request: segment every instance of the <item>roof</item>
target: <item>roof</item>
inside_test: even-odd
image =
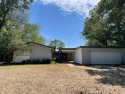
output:
[[[66,51],[71,50],[75,50],[79,48],[99,48],[97,49],[102,48],[106,48],[119,49],[117,48],[121,49],[119,48],[125,48],[125,47],[118,47],[112,46],[108,47],[96,46],[80,46],[76,48],[60,48],[60,50],[65,50]]]
[[[76,48],[60,48],[60,50],[76,50]]]
[[[60,48],[60,50],[76,50],[78,48],[125,48],[125,47],[121,47],[111,46],[107,47],[97,46],[80,46],[76,48]],[[28,42],[25,44],[35,44],[39,45],[50,48],[54,49],[54,47],[52,47],[38,43],[34,42]]]
[[[39,45],[50,48],[54,49],[54,48],[49,46],[38,43],[34,42],[28,42],[25,44],[35,44]]]
[[[97,46],[80,46],[76,48],[125,48],[125,47],[121,47],[111,46],[107,47]]]

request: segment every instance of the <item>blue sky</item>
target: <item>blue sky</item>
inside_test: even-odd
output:
[[[96,0],[89,0],[92,2],[88,2],[87,0],[73,0],[73,2],[67,2],[70,0],[64,0],[64,2],[59,2],[62,0],[37,0],[37,1],[33,3],[30,7],[30,21],[31,23],[35,23],[39,25],[40,27],[40,34],[45,37],[46,41],[46,45],[48,45],[50,41],[56,39],[60,40],[64,42],[66,47],[76,47],[80,46],[85,45],[86,39],[81,36],[80,31],[81,33],[84,27],[84,23],[87,15],[88,15],[88,11],[93,8],[93,6],[97,4],[97,2],[95,3],[94,1]],[[83,6],[79,5],[79,4],[83,3]],[[82,2],[81,1],[85,1],[87,2]],[[78,1],[80,1],[81,2],[77,2]]]

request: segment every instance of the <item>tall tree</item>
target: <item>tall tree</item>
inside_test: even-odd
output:
[[[32,0],[0,0],[0,32],[2,28],[4,26],[8,20],[10,20],[10,18],[8,17],[11,13],[12,11],[16,9],[16,10],[21,11],[23,11],[29,9],[29,6],[28,5],[34,1]]]
[[[66,47],[65,46],[65,45],[62,41],[55,39],[56,40],[52,40],[49,44],[49,46],[56,48],[54,49],[56,50],[60,48]]]
[[[43,44],[45,44],[45,40],[44,37],[39,34],[39,30],[40,32],[39,27],[37,24],[31,24],[27,23],[26,25],[25,23],[24,29],[23,38],[25,42],[35,42]]]
[[[125,45],[125,1],[123,0],[101,0],[98,4],[94,9],[90,11],[90,15],[89,16],[86,20],[85,25],[85,27],[82,33],[82,35],[86,37],[88,40],[87,45],[94,46],[92,45],[97,46],[105,46],[103,47],[111,46],[115,46],[124,47]]]
[[[19,11],[13,11],[10,16],[11,20],[12,21],[7,21],[5,26],[3,28],[0,33],[0,60],[9,63],[13,60],[13,56],[16,55],[13,53],[18,52],[24,52],[29,50],[26,44],[26,42],[32,42],[30,41],[36,42],[43,43],[45,42],[43,37],[39,35],[39,29],[38,25],[34,24],[32,24],[28,23],[28,17],[26,13],[24,12],[23,11],[20,15]],[[18,19],[15,18],[20,18]]]

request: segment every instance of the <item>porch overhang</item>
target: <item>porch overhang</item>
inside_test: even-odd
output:
[[[63,52],[75,52],[76,48],[61,48],[60,51]]]

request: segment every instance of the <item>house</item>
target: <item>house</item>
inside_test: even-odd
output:
[[[95,64],[125,64],[125,48],[113,47],[103,48],[105,47],[95,47],[83,46],[79,46],[81,47],[70,49],[72,48],[63,48],[61,49],[61,53],[66,53],[62,55],[63,57],[64,56],[67,61],[68,57],[68,54],[72,54],[70,55],[72,59],[70,60],[72,60],[76,63],[84,65]],[[62,56],[63,61],[64,59]]]
[[[30,58],[31,60],[36,59],[52,59],[52,54],[54,50],[54,48],[52,48],[52,47],[41,44],[33,42],[28,42],[30,43],[27,43],[31,49]]]
[[[85,46],[81,46],[77,48],[75,52],[75,62],[81,64],[125,64],[125,48],[110,47],[106,48],[102,47],[91,47]]]
[[[125,64],[125,48],[115,47],[110,47],[106,48],[102,47],[93,47],[85,46],[81,46],[77,48],[63,48],[59,49],[59,52],[58,53],[54,53],[54,49],[52,47],[43,45],[38,43],[30,42],[27,44],[29,45],[31,49],[31,53],[30,54],[29,59],[33,60],[34,59],[43,59],[45,58],[52,59],[53,56],[59,57],[57,58],[61,61],[74,61],[76,63],[85,65],[92,64]],[[19,60],[17,59],[16,59],[17,61]],[[21,60],[20,58],[19,62]]]
[[[28,54],[28,52],[20,53],[15,56],[14,55],[13,62],[18,63],[22,62],[24,60],[28,60],[28,59],[32,60],[37,59],[41,60],[44,59],[52,59],[52,54],[54,50],[52,47],[37,43],[33,42],[30,42],[26,44],[30,47],[31,50]]]

